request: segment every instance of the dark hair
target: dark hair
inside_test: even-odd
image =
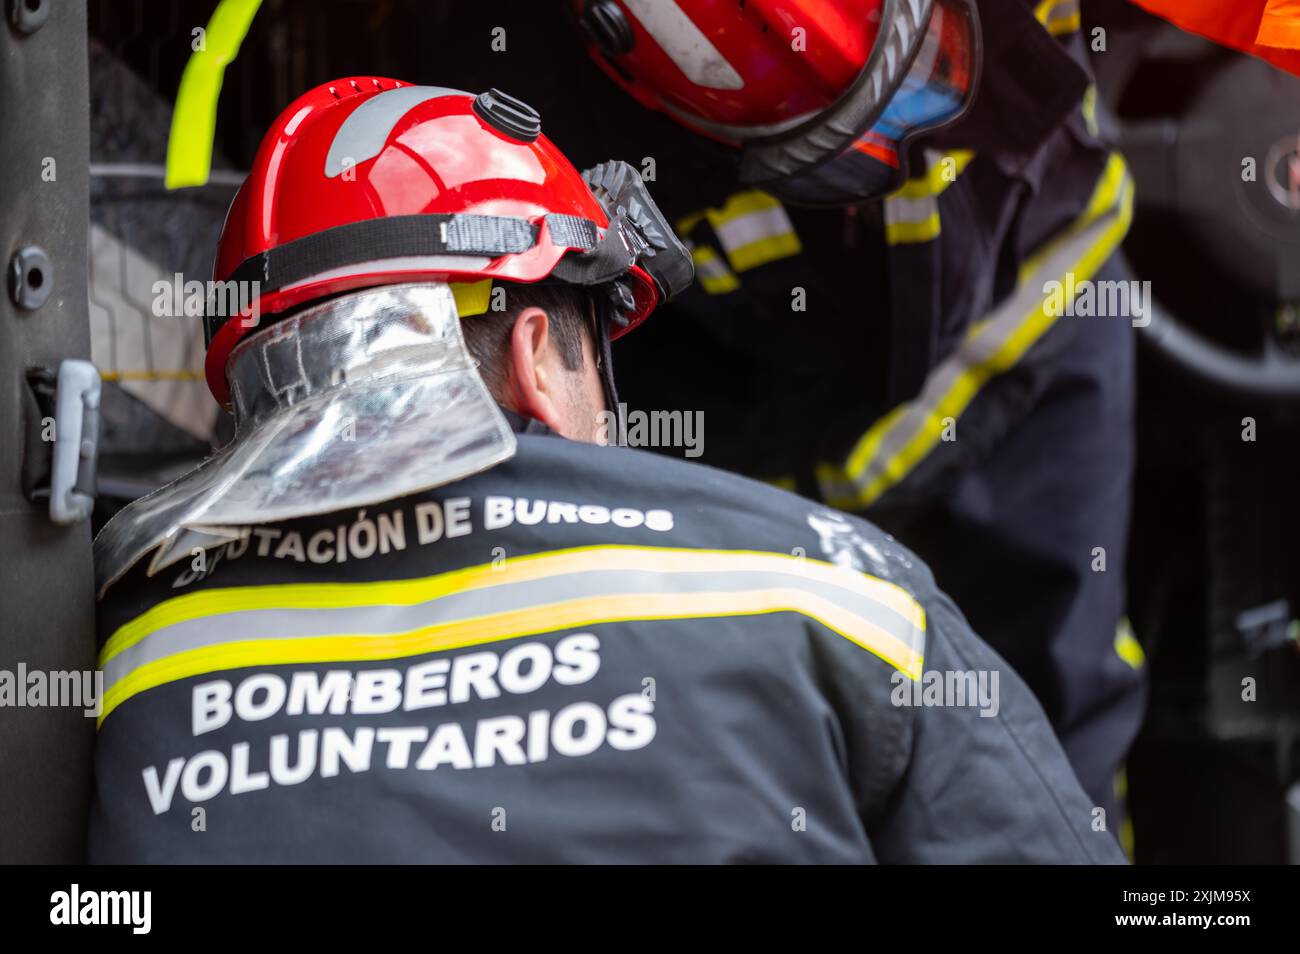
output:
[[[566,285],[536,285],[501,282],[494,284],[492,302],[500,301],[498,290],[504,294],[505,308],[461,318],[461,327],[470,354],[479,364],[479,372],[490,389],[496,394],[506,385],[507,377],[509,339],[518,315],[528,307],[538,307],[547,313],[550,333],[554,339],[565,369],[576,372],[584,366],[584,335],[591,330],[591,300],[587,291]]]

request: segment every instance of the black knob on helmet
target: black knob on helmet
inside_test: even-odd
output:
[[[477,96],[473,103],[474,112],[488,124],[504,134],[522,142],[533,142],[541,132],[540,114],[526,103],[494,88]]]
[[[608,56],[615,57],[627,54],[633,49],[635,40],[631,26],[622,10],[614,0],[590,0],[582,11],[581,24],[584,30],[601,51]]]

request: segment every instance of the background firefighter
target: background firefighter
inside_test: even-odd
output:
[[[706,460],[868,517],[920,551],[977,630],[1012,664],[1039,697],[1087,792],[1120,828],[1117,774],[1141,721],[1145,696],[1141,650],[1123,625],[1125,555],[1130,512],[1135,332],[1125,315],[1085,321],[1058,316],[1045,293],[1049,285],[1127,280],[1114,255],[1129,228],[1134,190],[1124,161],[1097,129],[1095,94],[1077,0],[851,0],[733,4],[583,0],[574,4],[598,65],[640,103],[675,121],[610,126],[624,154],[655,156],[664,206],[691,247],[701,281],[668,308],[696,336],[687,402],[726,422],[730,440],[714,440]],[[626,392],[650,407],[668,400],[659,366],[678,350],[665,321],[624,364]],[[767,386],[719,389],[708,371],[740,353]]]

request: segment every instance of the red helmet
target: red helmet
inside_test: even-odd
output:
[[[240,296],[238,308],[208,309],[206,377],[217,401],[228,404],[226,361],[237,341],[257,328],[261,316],[281,314],[302,304],[351,289],[421,280],[455,283],[561,281],[606,288],[611,297],[612,338],[626,332],[692,279],[689,256],[663,221],[635,171],[622,163],[605,163],[581,175],[540,131],[540,116],[525,103],[494,90],[480,95],[371,77],[351,77],[322,85],[297,98],[270,127],[226,218],[213,271],[216,282],[247,282],[254,291]]]
[[[906,176],[906,145],[913,136],[954,122],[970,107],[979,70],[980,36],[973,0],[633,0],[574,0],[598,63],[644,105],[664,112],[696,131],[741,148],[741,178],[799,204],[834,204],[876,197],[897,188]]]

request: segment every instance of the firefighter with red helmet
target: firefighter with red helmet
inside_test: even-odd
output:
[[[288,107],[268,133],[222,231],[209,317],[211,390],[236,416],[235,440],[196,470],[121,511],[95,540],[104,680],[89,853],[94,861],[1118,861],[1032,695],[968,627],[914,556],[868,524],[737,476],[624,448],[597,446],[597,420],[614,402],[608,346],[691,280],[690,260],[631,167],[610,161],[579,174],[540,130],[539,114],[513,97],[354,76],[313,89]]]
[[[637,101],[690,130],[675,138],[658,122],[652,142],[629,130],[619,148],[656,157],[662,203],[692,250],[699,283],[669,306],[677,325],[696,333],[694,367],[709,369],[738,358],[765,387],[711,389],[708,375],[688,375],[689,394],[672,382],[672,397],[729,424],[730,440],[714,425],[707,462],[769,481],[871,519],[917,548],[975,627],[1025,678],[1047,711],[1082,782],[1117,830],[1115,778],[1141,720],[1145,692],[1141,648],[1122,623],[1132,444],[1134,327],[1150,317],[1126,313],[1084,317],[1069,304],[1078,291],[1127,279],[1115,257],[1131,218],[1132,183],[1122,158],[1100,139],[1079,0],[751,0],[741,4],[690,0],[573,0],[596,64]],[[621,367],[628,399],[654,407],[671,398],[658,371],[676,344],[654,331]]]

